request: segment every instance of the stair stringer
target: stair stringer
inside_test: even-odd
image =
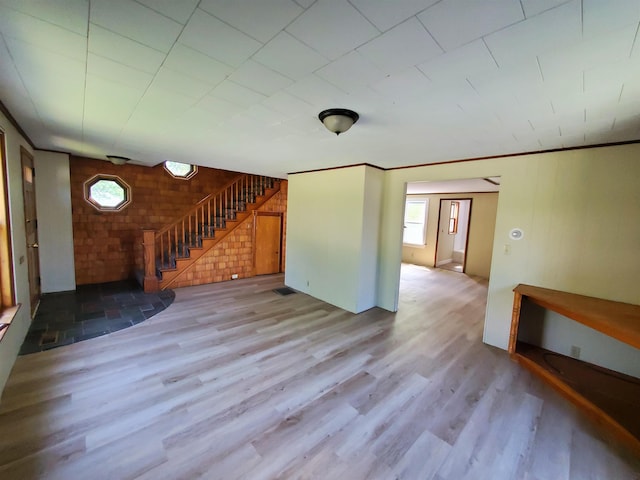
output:
[[[235,220],[226,220],[226,228],[222,229],[216,229],[214,238],[202,238],[202,247],[190,247],[190,257],[176,258],[176,268],[165,269],[161,269],[162,274],[162,278],[159,282],[160,291],[168,288],[173,284],[194,266],[201,259],[239,227],[242,223],[261,207],[281,190],[281,182],[277,181],[275,187],[266,189],[264,195],[256,197],[256,202],[248,204],[246,211],[237,211]]]

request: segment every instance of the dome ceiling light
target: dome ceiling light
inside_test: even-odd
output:
[[[114,155],[106,155],[107,158],[112,164],[117,165],[123,165],[130,161],[130,158]]]
[[[359,117],[358,113],[351,110],[338,108],[331,108],[323,111],[319,113],[318,117],[328,130],[338,135],[348,130],[352,125],[358,121]]]

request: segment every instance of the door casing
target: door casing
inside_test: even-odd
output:
[[[24,207],[26,242],[29,287],[31,306],[31,314],[34,315],[39,303],[41,293],[40,282],[40,270],[38,236],[38,228],[36,202],[36,183],[34,164],[33,158],[29,152],[21,147],[21,157]]]
[[[253,234],[253,264],[254,275],[260,275],[278,273],[282,272],[282,221],[283,217],[281,212],[264,212],[254,211]]]
[[[438,260],[438,250],[441,233],[440,228],[443,212],[443,202],[452,201],[469,201],[469,212],[467,218],[464,263],[463,261],[462,273],[466,273],[466,267],[468,254],[470,226],[473,206],[473,198],[467,197],[462,197],[458,198],[440,198],[438,221],[437,226],[436,246],[435,248],[433,264],[436,268]]]

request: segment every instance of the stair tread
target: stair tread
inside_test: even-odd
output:
[[[258,209],[279,190],[281,181],[275,179],[267,179],[266,183],[258,184],[252,189],[241,191],[239,196],[229,199],[223,209],[217,211],[220,215],[208,216],[205,223],[205,215],[202,216],[202,223],[196,216],[193,230],[191,230],[191,220],[189,220],[189,230],[183,233],[184,239],[179,242],[179,251],[187,254],[183,256],[176,256],[177,251],[169,251],[166,257],[167,261],[164,266],[160,266],[156,262],[156,271],[159,275],[161,289],[165,288],[174,282],[184,268],[188,268],[189,264],[196,262],[210,249],[223,240],[230,232],[239,227],[241,223],[251,217],[252,212]],[[170,273],[169,278],[162,278],[162,273]],[[190,254],[193,249],[194,255]]]

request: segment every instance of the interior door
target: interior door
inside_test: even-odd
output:
[[[256,275],[272,274],[280,272],[282,228],[282,216],[279,214],[264,214],[267,212],[257,212],[255,219],[255,265]]]
[[[38,242],[37,219],[35,189],[35,172],[33,162],[33,157],[25,150],[21,148],[21,154],[23,181],[24,208],[26,228],[27,256],[29,285],[31,305],[31,314],[34,314],[39,302],[41,292],[40,287],[39,248]]]

